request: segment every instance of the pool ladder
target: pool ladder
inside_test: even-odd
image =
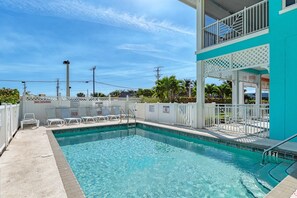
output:
[[[128,110],[127,119],[127,124],[129,127],[129,119],[131,114],[132,116],[133,119],[134,117],[134,122],[136,127],[136,120],[135,109],[134,111],[129,108]]]
[[[266,160],[267,155],[268,156],[271,156],[275,158],[275,160],[278,156],[278,152],[276,151],[271,151],[275,148],[278,147],[291,140],[297,137],[297,134],[294,135],[280,142],[275,145],[274,145],[267,149],[265,149],[262,155],[262,164],[264,164]]]

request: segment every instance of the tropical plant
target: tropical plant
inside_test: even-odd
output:
[[[9,103],[14,104],[18,103],[20,99],[20,95],[18,90],[16,89],[3,88],[1,89],[0,90],[0,104],[3,103]]]
[[[216,90],[219,97],[223,99],[229,97],[231,97],[232,93],[232,89],[228,83],[224,83],[222,84],[218,86],[217,86]]]
[[[195,82],[189,79],[185,79],[182,81],[182,85],[184,96],[190,97],[192,96],[192,92],[190,96],[190,89],[192,89],[192,86],[194,83]]]
[[[215,97],[214,96],[217,92],[217,86],[214,84],[206,84],[205,89],[205,94],[208,99],[211,98]]]
[[[116,90],[111,92],[108,94],[112,97],[119,97],[121,92],[123,91],[120,90]]]
[[[138,89],[136,93],[137,98],[138,97],[142,96],[145,97],[152,97],[154,93],[152,89]]]
[[[77,97],[85,97],[85,94],[81,92],[79,92],[78,94],[77,92]]]
[[[172,76],[168,77],[164,77],[156,82],[156,86],[154,88],[156,98],[157,97],[163,102],[174,102],[177,95],[179,93],[182,91],[181,81],[176,79],[176,77],[175,76]]]
[[[91,94],[92,97],[106,97],[106,95],[100,92],[96,92],[95,94]]]

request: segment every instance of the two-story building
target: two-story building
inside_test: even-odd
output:
[[[197,93],[198,115],[198,128],[204,128],[206,119],[205,116],[204,94],[205,78],[210,77],[232,81],[232,104],[234,109],[244,104],[244,87],[248,85],[254,85],[256,89],[256,108],[261,108],[261,95],[263,88],[269,92],[269,109],[266,119],[269,123],[269,137],[272,139],[277,139],[281,140],[291,136],[297,132],[297,126],[295,116],[297,113],[297,106],[295,103],[297,100],[297,0],[184,0],[179,0],[192,7],[196,10],[197,32],[197,48],[196,52],[197,66]]]

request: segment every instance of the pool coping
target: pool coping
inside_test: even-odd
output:
[[[66,193],[68,197],[85,197],[83,192],[64,155],[55,137],[54,136],[53,131],[57,130],[61,130],[66,131],[74,129],[80,129],[85,130],[89,128],[108,127],[112,126],[127,125],[122,123],[120,124],[116,124],[112,123],[101,126],[94,126],[74,128],[62,129],[48,130],[47,132],[53,151],[56,161],[63,183]],[[173,126],[156,123],[152,123],[143,121],[137,121],[136,124],[141,124],[146,125],[150,127],[154,127],[166,129],[173,132],[190,137],[213,142],[237,148],[242,149],[248,150],[256,152],[261,152],[270,146],[265,145],[261,145],[252,143],[241,142],[225,137],[219,138],[213,135],[207,133],[207,130],[202,130],[198,131],[194,129],[189,129],[181,128],[177,126]],[[267,198],[290,197],[296,190],[297,184],[297,164],[296,169],[284,179],[265,196]],[[288,151],[290,153],[288,159],[295,161],[297,160],[297,152],[293,152],[293,154],[287,150],[279,150],[279,152],[284,152],[282,157],[285,159]]]
[[[58,169],[65,191],[67,195],[67,197],[76,198],[85,198],[85,196],[72,170],[64,156],[64,155],[56,139],[53,134],[52,130],[47,130],[46,132],[51,146]]]
[[[250,136],[238,138],[230,138],[223,136],[219,137],[213,134],[209,134],[211,133],[211,131],[204,129],[193,129],[183,128],[173,125],[168,125],[157,123],[152,123],[144,121],[137,121],[138,124],[142,124],[147,125],[154,127],[166,129],[177,134],[199,139],[209,141],[220,144],[241,149],[248,150],[255,152],[261,152],[261,153],[266,149],[270,147],[272,145],[263,145],[263,142],[245,142],[243,141],[247,141]],[[297,151],[292,151],[287,149],[281,148],[277,148],[279,149],[274,149],[279,152],[279,157],[285,159],[296,161],[297,161]]]

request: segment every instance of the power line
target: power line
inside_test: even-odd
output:
[[[31,83],[57,83],[57,79],[56,81],[51,81],[35,80],[27,80],[29,81],[25,80],[1,80],[0,78],[0,82],[14,82],[25,83],[23,82],[28,83],[28,82]],[[119,88],[130,89],[139,89],[137,88],[128,87],[124,86],[118,85],[107,83],[102,82],[94,81],[95,83],[105,85]],[[68,82],[75,83],[85,83],[94,82],[90,80],[86,81],[82,81],[83,80],[79,81],[70,81]],[[59,83],[64,82],[64,83],[68,81],[59,81]]]
[[[132,90],[136,89],[135,90],[139,88],[134,88],[123,86],[116,85],[107,83],[101,82],[96,81],[96,83],[105,85],[119,88],[130,89],[134,89]]]

